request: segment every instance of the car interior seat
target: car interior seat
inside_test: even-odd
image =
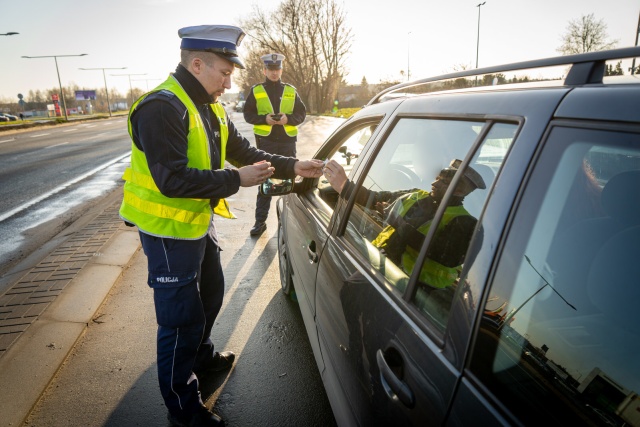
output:
[[[640,225],[640,170],[621,172],[611,178],[602,190],[601,203],[606,216],[586,219],[575,223],[559,235],[552,245],[548,258],[548,263],[554,273],[553,285],[570,303],[574,305],[580,314],[587,314],[594,311],[595,307],[585,291],[590,268],[595,257],[609,239],[625,228],[635,225]]]
[[[616,327],[631,328],[638,334],[637,327],[640,314],[638,307],[640,300],[640,287],[638,283],[637,265],[640,252],[640,225],[635,225],[621,230],[605,242],[595,256],[589,269],[587,285],[587,292],[590,299],[599,310],[611,321],[615,323]]]

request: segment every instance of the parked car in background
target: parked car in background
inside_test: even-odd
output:
[[[239,100],[235,107],[235,111],[238,112],[243,112],[244,104],[245,106],[245,101],[243,100],[240,101]]]
[[[296,180],[294,187],[266,182],[261,191],[278,198],[278,252],[283,293],[295,292],[314,354],[338,425],[404,425],[638,425],[640,378],[640,290],[637,267],[640,246],[640,84],[634,76],[603,77],[606,63],[640,56],[640,48],[635,47],[467,71],[401,84],[381,93],[337,129],[318,151],[314,158],[335,160],[347,170],[351,184],[338,195],[325,178]],[[476,87],[474,81],[491,81],[519,70],[561,65],[567,74],[563,81]],[[436,197],[439,181],[449,181],[445,192]],[[392,92],[413,94],[394,99]]]
[[[6,121],[17,121],[18,119],[18,117],[7,113],[0,113],[0,117],[3,117],[7,119]]]
[[[0,122],[9,122],[10,120],[9,118],[1,114],[0,115]]]

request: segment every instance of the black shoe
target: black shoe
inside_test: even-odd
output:
[[[266,230],[267,226],[265,222],[260,221],[256,221],[253,227],[250,231],[250,235],[253,236],[258,236],[260,235]]]
[[[202,409],[189,416],[189,415],[180,416],[175,416],[168,412],[167,417],[172,426],[183,427],[224,427],[225,425],[221,417],[211,412],[205,407],[203,405]]]
[[[223,371],[228,369],[232,366],[235,359],[235,354],[230,351],[226,351],[221,353],[216,351],[213,358],[208,361],[206,365],[198,367],[194,367],[194,371],[198,377],[205,373],[210,372],[218,372]]]

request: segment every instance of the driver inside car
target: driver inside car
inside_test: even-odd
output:
[[[431,185],[431,192],[419,189],[392,191],[372,191],[362,187],[358,189],[355,202],[366,208],[373,209],[382,214],[384,228],[371,243],[408,275],[412,272],[419,252],[446,191],[462,162],[458,159],[453,159],[448,167],[442,169]],[[420,274],[420,282],[435,288],[446,288],[456,281],[477,221],[463,206],[464,198],[474,190],[487,188],[484,180],[476,170],[468,166],[449,200],[443,216],[439,223]],[[347,177],[343,167],[333,159],[325,165],[324,175],[334,190],[338,192],[341,198],[348,199],[355,186]]]

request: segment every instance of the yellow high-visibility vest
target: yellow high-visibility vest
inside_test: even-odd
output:
[[[210,199],[188,198],[172,198],[164,196],[157,187],[151,175],[145,154],[132,142],[131,166],[126,169],[123,176],[125,181],[123,201],[119,212],[121,218],[136,225],[141,231],[154,236],[191,240],[199,239],[207,234],[213,212],[227,218],[235,218],[224,199],[222,198],[212,213]],[[129,115],[128,124],[129,133],[133,139],[131,124],[131,115],[142,100],[152,93],[164,90],[172,92],[186,106],[189,116],[189,129],[187,139],[187,167],[203,170],[211,170],[211,158],[208,137],[201,116],[193,102],[174,77],[170,75],[167,80],[150,92],[145,94],[132,105]],[[221,161],[220,168],[224,167],[227,140],[229,135],[225,111],[221,104],[215,103],[210,106],[220,125],[221,141]]]
[[[420,281],[436,288],[444,288],[453,284],[458,277],[459,267],[448,267],[441,264],[434,260],[427,258],[420,272]],[[428,192],[422,190],[403,196],[405,199],[398,203],[395,208],[398,212],[391,213],[399,218],[403,218],[414,204],[418,201],[428,196]],[[442,219],[437,227],[436,234],[443,230],[448,223],[456,217],[469,214],[463,206],[448,206],[445,211]],[[401,258],[401,266],[405,273],[410,275],[414,268],[418,254],[416,250],[407,245],[404,249]],[[372,242],[373,245],[381,249],[386,247],[390,238],[396,230],[393,226],[387,225]],[[426,236],[432,224],[432,219],[417,228],[420,233]]]
[[[260,115],[274,114],[274,110],[267,93],[262,84],[254,86],[253,93],[256,100],[257,113]],[[295,88],[285,83],[285,86],[281,100],[279,112],[289,115],[293,113],[296,95]],[[273,126],[266,124],[260,124],[258,125],[254,125],[254,133],[261,136],[266,136],[270,135]],[[297,135],[297,126],[290,125],[284,125],[284,130],[288,136],[292,137]]]

